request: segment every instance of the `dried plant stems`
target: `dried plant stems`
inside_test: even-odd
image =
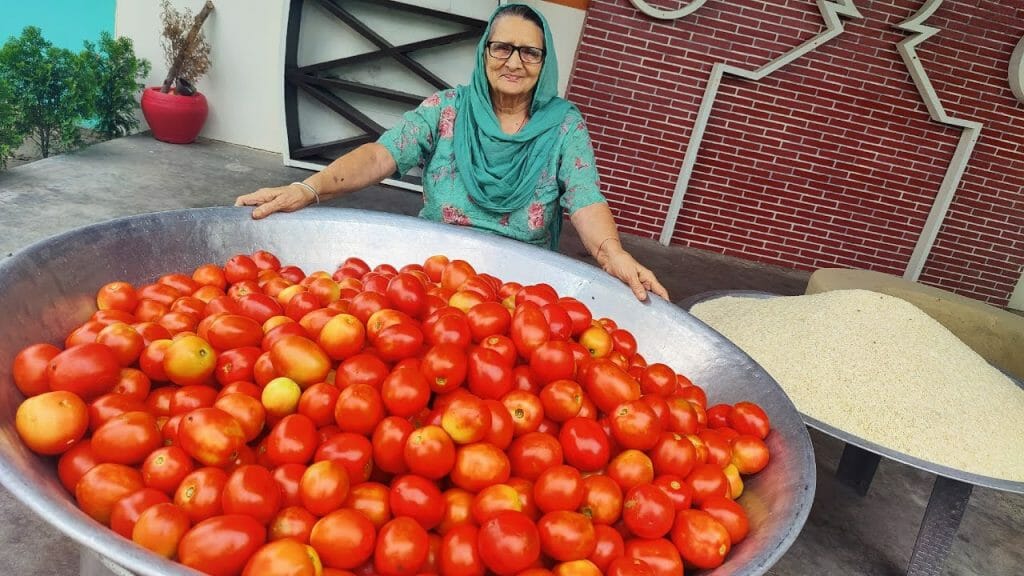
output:
[[[161,93],[167,93],[177,77],[181,76],[193,82],[209,68],[209,47],[202,35],[201,29],[204,22],[214,7],[212,0],[207,0],[201,11],[196,15],[187,34],[183,37],[184,26],[192,12],[186,9],[183,15],[174,11],[165,0],[163,7],[163,29],[165,53],[169,61],[169,70],[161,89]]]

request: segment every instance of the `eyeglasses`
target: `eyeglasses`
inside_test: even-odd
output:
[[[505,60],[510,59],[513,53],[518,52],[521,60],[525,64],[537,64],[543,61],[545,53],[545,49],[527,46],[517,46],[502,42],[488,42],[486,45],[488,54],[492,57],[499,60]]]

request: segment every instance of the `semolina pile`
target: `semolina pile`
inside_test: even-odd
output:
[[[926,461],[980,475],[1014,481],[1024,480],[1024,389],[988,363],[943,326],[916,307],[899,298],[864,290],[840,290],[811,295],[765,299],[725,297],[699,303],[690,312],[726,337],[752,357],[782,386],[801,413],[871,442]]]

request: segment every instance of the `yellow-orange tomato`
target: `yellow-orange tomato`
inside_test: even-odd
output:
[[[592,357],[597,358],[601,358],[606,356],[612,351],[613,345],[613,339],[607,330],[602,326],[596,323],[582,332],[579,337],[579,343],[586,348]]]
[[[311,385],[325,380],[331,368],[331,360],[321,347],[315,342],[307,338],[292,334],[287,334],[278,339],[270,349],[270,358],[274,368],[280,375],[285,376],[293,380],[304,389]]]
[[[74,393],[66,391],[51,391],[28,398],[17,409],[15,421],[16,429],[22,439],[29,448],[38,453],[48,455],[60,454],[70,448],[82,438],[88,426],[89,421],[88,408],[84,401]]]
[[[324,571],[318,555],[314,549],[310,546],[291,539],[283,539],[270,542],[264,545],[251,556],[242,572],[242,576],[255,576],[269,574],[287,574],[295,576],[318,576]]]
[[[168,379],[172,382],[179,385],[193,385],[205,383],[211,378],[216,367],[216,353],[211,345],[200,337],[193,335],[187,335],[173,340],[165,352],[162,364],[163,369]]]
[[[321,328],[318,340],[321,347],[332,359],[342,360],[361,351],[365,343],[366,333],[364,325],[354,316],[350,314],[344,313],[333,317]]]

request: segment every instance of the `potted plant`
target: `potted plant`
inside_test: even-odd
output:
[[[162,86],[146,88],[141,99],[142,112],[155,138],[162,141],[181,144],[193,142],[201,131],[208,114],[208,106],[205,96],[194,88],[196,81],[207,72],[211,64],[209,57],[210,47],[201,29],[204,22],[214,6],[211,1],[207,0],[201,11],[193,18],[191,10],[185,9],[181,12],[174,9],[167,0],[162,0],[162,38],[161,43],[169,69]]]

